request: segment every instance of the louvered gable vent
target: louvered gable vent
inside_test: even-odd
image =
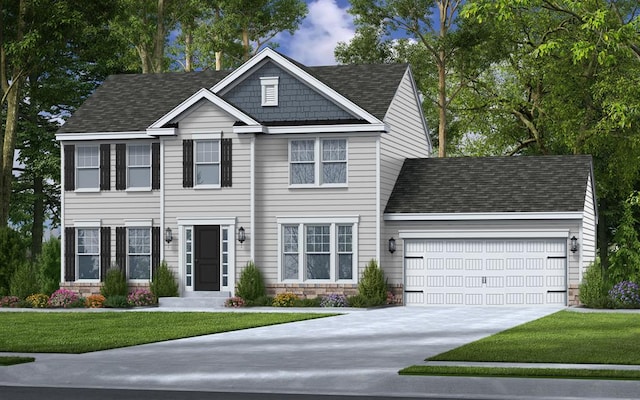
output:
[[[260,78],[262,91],[262,106],[278,106],[278,87],[279,77],[264,77]]]

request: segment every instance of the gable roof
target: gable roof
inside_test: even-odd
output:
[[[464,157],[455,158],[406,159],[385,210],[385,214],[396,214],[401,213],[418,214],[503,213],[538,213],[561,212],[582,212],[584,208],[588,179],[592,174],[592,156],[579,155],[575,156]]]
[[[159,120],[201,89],[214,87],[233,72],[229,71],[205,71],[203,72],[148,74],[126,74],[109,76],[102,84],[57,132],[62,133],[129,132],[143,132],[155,122]],[[296,68],[300,68],[321,82],[378,119],[382,120],[408,67],[406,64],[368,65],[342,65],[322,67],[305,67],[295,63]]]

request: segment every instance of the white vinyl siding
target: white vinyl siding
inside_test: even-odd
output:
[[[91,189],[98,189],[100,184],[100,179],[99,174],[100,170],[99,153],[99,146],[76,146],[76,180],[75,184],[76,190]]]
[[[585,268],[594,261],[596,257],[597,245],[596,241],[597,233],[597,225],[595,209],[594,198],[591,176],[589,176],[587,183],[587,187],[584,208],[585,212],[584,212],[581,249],[579,248],[583,258],[583,265]]]

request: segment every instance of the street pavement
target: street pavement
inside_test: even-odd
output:
[[[424,307],[392,307],[380,309],[352,311],[339,316],[131,347],[76,355],[64,354],[35,354],[36,362],[0,368],[0,386],[17,386],[131,389],[141,390],[339,395],[500,399],[530,399],[537,398],[560,399],[637,399],[640,395],[640,382],[630,381],[503,378],[423,377],[397,375],[398,371],[406,366],[423,363],[426,358],[503,330],[550,314],[561,309],[549,307]]]

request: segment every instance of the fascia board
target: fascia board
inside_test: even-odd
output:
[[[206,88],[202,88],[162,117],[158,120],[149,126],[149,129],[161,128],[168,123],[169,123],[198,102],[204,98],[239,120],[248,125],[259,125],[259,123],[222,99],[207,89]]]
[[[380,124],[382,122],[371,114],[343,96],[276,52],[269,48],[265,48],[244,64],[212,87],[211,91],[216,94],[222,91],[251,70],[267,58],[269,58],[273,61],[308,85],[322,93],[331,100],[340,105],[352,113],[372,124]]]
[[[145,131],[135,131],[131,132],[97,132],[75,133],[66,133],[56,134],[56,140],[61,141],[76,141],[99,140],[114,140],[137,139],[149,139],[149,134]]]
[[[546,213],[542,212],[503,213],[384,213],[384,221],[469,221],[474,220],[478,221],[485,220],[581,220],[583,217],[583,211],[577,212],[550,212]]]
[[[175,128],[148,128],[146,132],[147,132],[148,135],[153,136],[176,136],[178,130]]]
[[[520,239],[525,238],[568,238],[570,231],[569,229],[497,229],[450,229],[444,230],[440,229],[436,230],[398,230],[398,236],[402,239],[492,239],[502,238],[507,239],[516,238]]]

